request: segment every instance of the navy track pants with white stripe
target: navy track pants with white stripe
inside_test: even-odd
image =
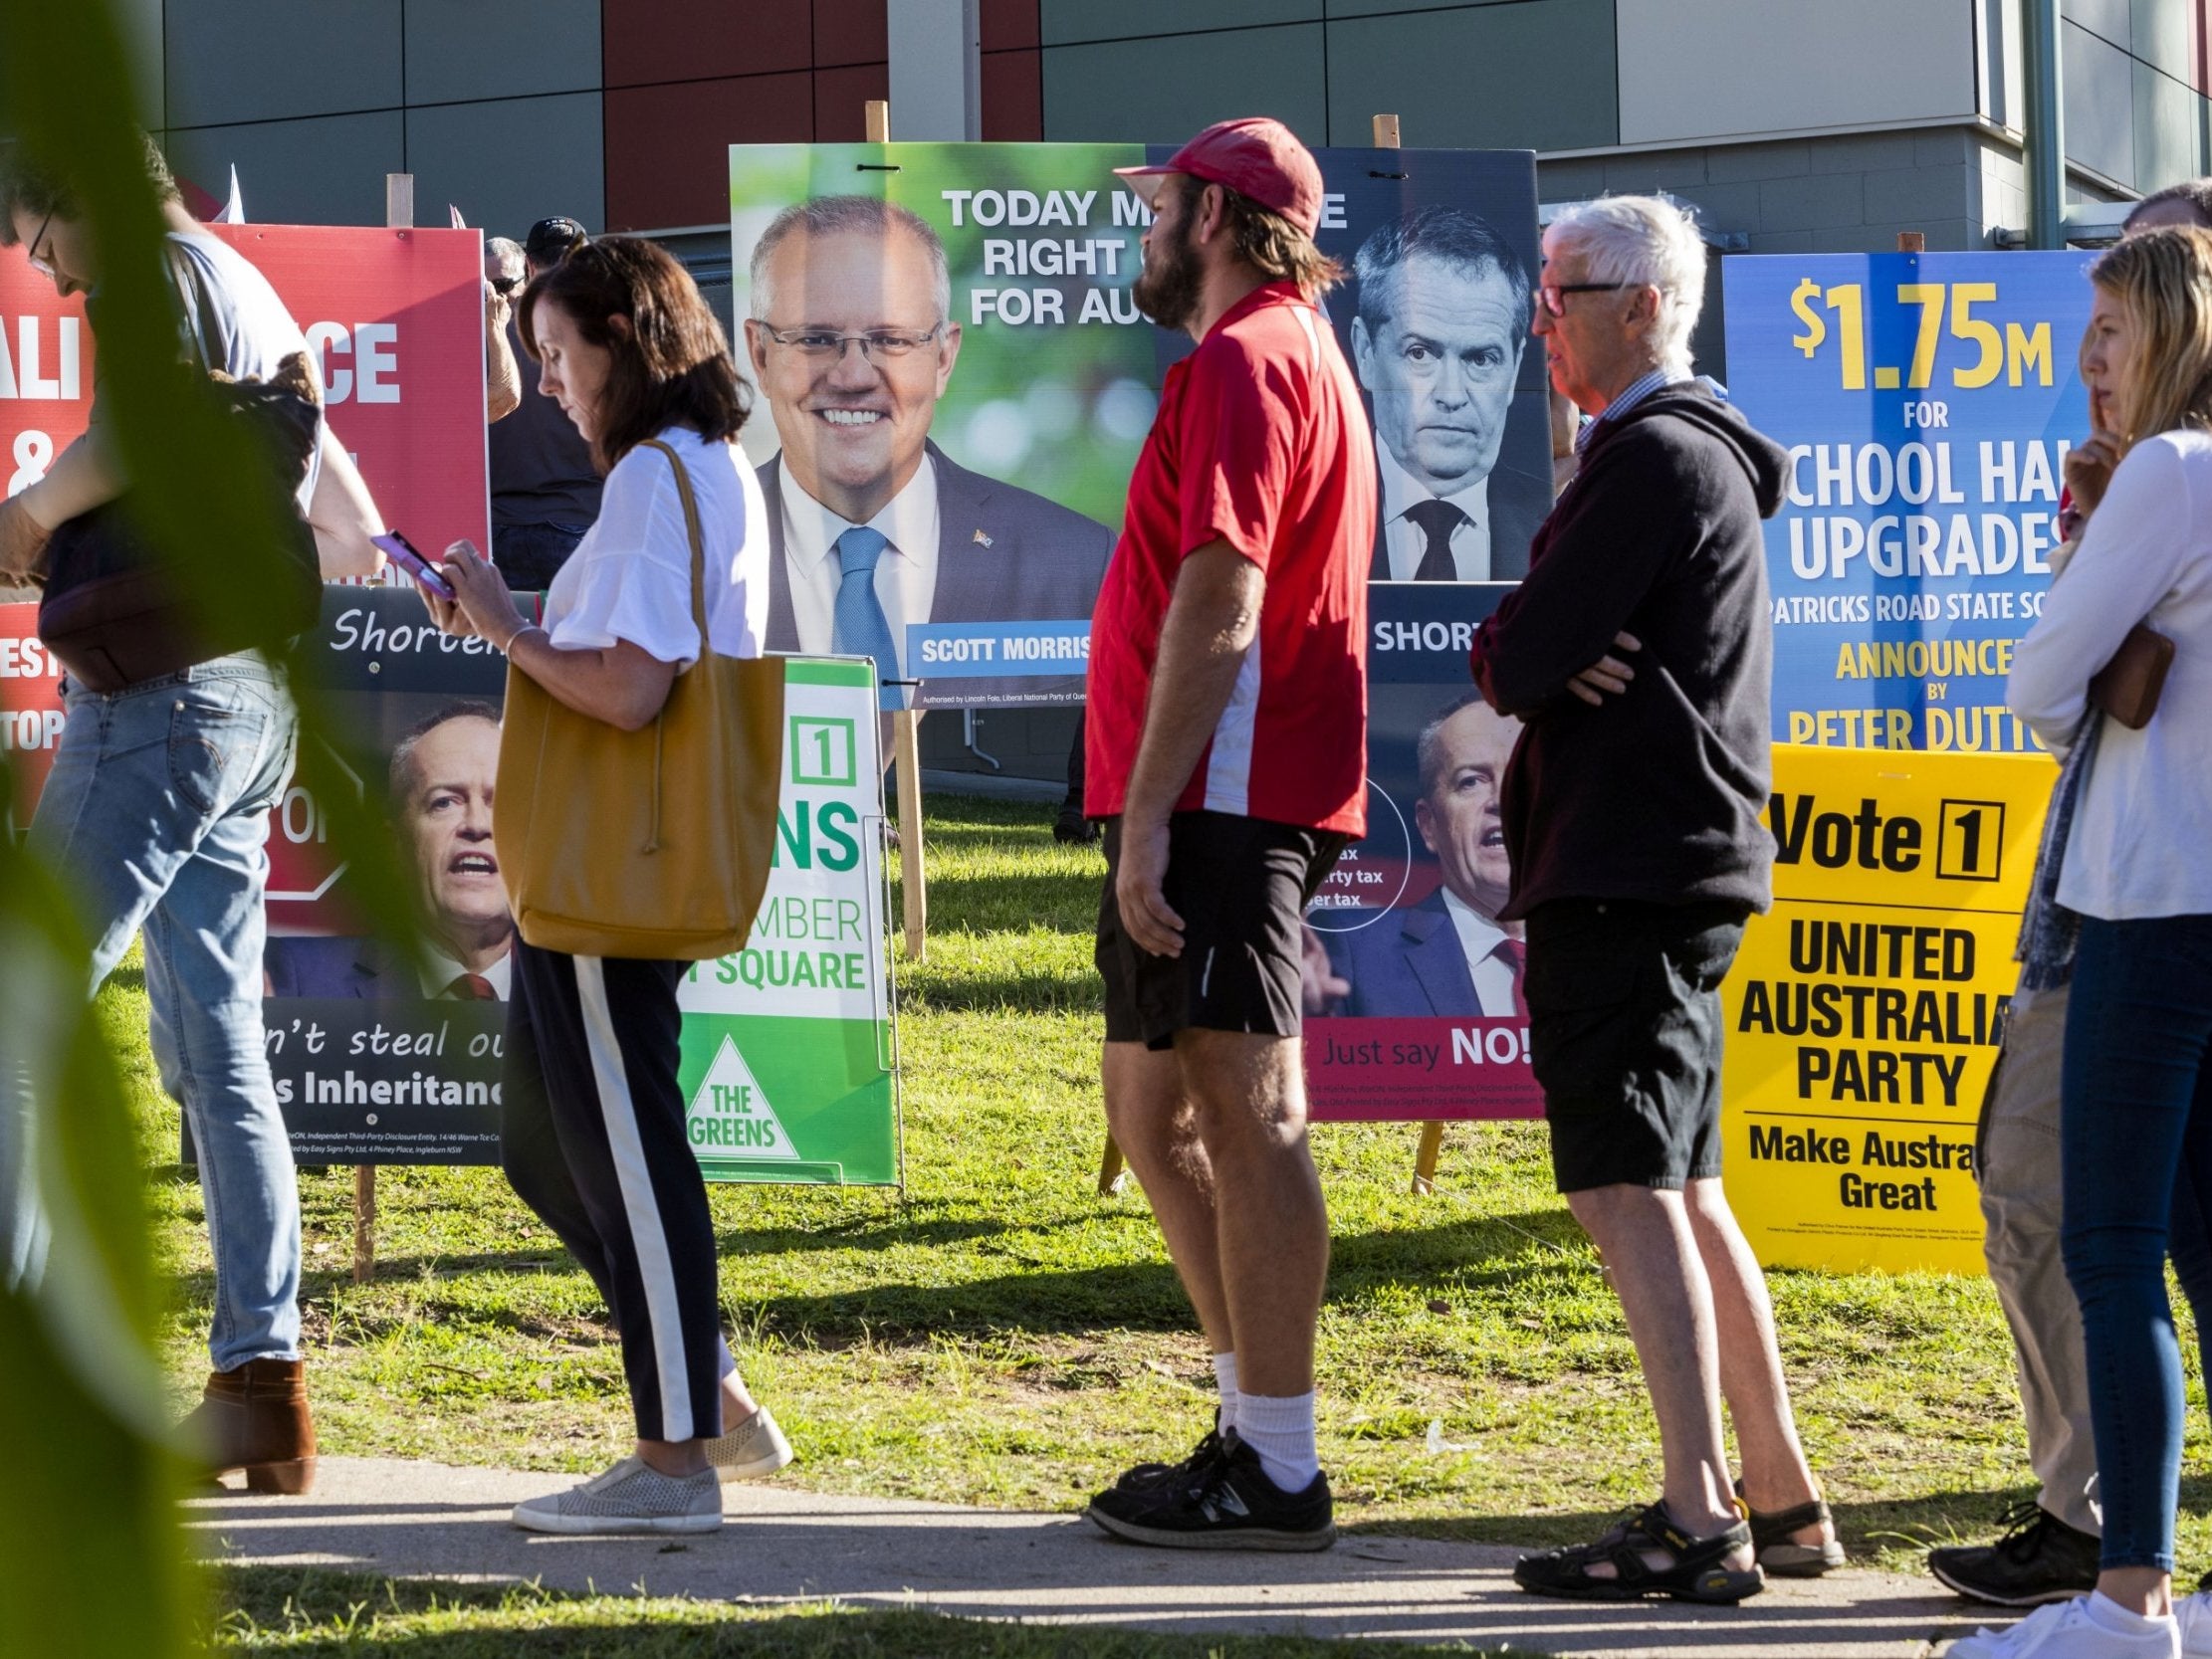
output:
[[[505,1046],[501,1161],[515,1189],[587,1270],[617,1322],[639,1438],[676,1441],[720,1434],[720,1338],[715,1239],[703,1179],[686,1138],[685,1103],[678,1082],[681,1019],[676,996],[687,962],[575,956],[538,949],[517,939]]]

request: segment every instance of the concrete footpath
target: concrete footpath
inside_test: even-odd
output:
[[[1926,1579],[1855,1570],[1812,1581],[1781,1581],[1738,1609],[1694,1609],[1660,1602],[1616,1606],[1536,1600],[1511,1585],[1514,1549],[1352,1534],[1321,1555],[1163,1552],[1116,1544],[1080,1518],[817,1495],[778,1483],[725,1487],[727,1522],[719,1533],[685,1539],[553,1539],[524,1534],[508,1523],[512,1504],[557,1485],[562,1477],[392,1460],[324,1458],[317,1491],[307,1498],[255,1498],[236,1487],[188,1503],[186,1523],[206,1559],[239,1564],[318,1566],[379,1575],[541,1582],[549,1588],[767,1602],[834,1600],[855,1606],[920,1607],[970,1617],[1181,1631],[1452,1641],[1534,1654],[1756,1659],[1921,1659],[1981,1620]]]

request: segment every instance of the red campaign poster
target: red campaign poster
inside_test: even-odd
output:
[[[267,277],[304,330],[320,362],[331,426],[357,464],[384,518],[424,549],[440,549],[458,537],[489,543],[481,234],[475,230],[250,225],[203,226],[235,247]],[[40,478],[87,423],[94,389],[94,342],[81,300],[63,301],[17,248],[0,250],[0,476],[10,497]]]
[[[482,548],[489,542],[481,235],[475,230],[250,225],[203,226],[240,250],[269,280],[304,330],[319,359],[331,427],[355,460],[383,518],[427,550],[466,536]],[[87,425],[94,388],[94,341],[81,300],[63,301],[17,248],[0,250],[0,478],[9,497],[35,482]],[[27,826],[60,734],[59,669],[37,640],[35,604],[0,604],[0,750],[15,772],[10,834]],[[317,803],[296,785],[277,809],[271,838],[273,926],[312,927],[324,921],[333,877]],[[392,612],[372,607],[352,611],[351,625]]]

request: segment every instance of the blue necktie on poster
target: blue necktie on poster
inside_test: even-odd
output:
[[[879,681],[886,682],[900,677],[899,661],[889,623],[875,589],[874,573],[889,540],[880,532],[868,526],[847,527],[834,544],[842,575],[833,610],[832,651],[839,654],[868,656],[875,659]],[[905,708],[907,688],[885,684],[881,688],[880,707],[889,711]]]

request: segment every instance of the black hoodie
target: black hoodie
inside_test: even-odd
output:
[[[1770,787],[1772,632],[1761,521],[1780,506],[1787,455],[1699,382],[1677,382],[1653,394],[1595,430],[1578,471],[1534,538],[1529,575],[1478,630],[1470,659],[1475,680],[1490,704],[1526,723],[1502,783],[1502,825],[1511,863],[1511,898],[1501,915],[1518,919],[1550,900],[1728,901],[1763,912],[1771,902],[1772,839],[1759,821]],[[1612,651],[1636,670],[1626,692],[1592,708],[1567,690],[1569,679]],[[1643,644],[1639,653],[1614,652],[1614,636],[1626,630]]]

